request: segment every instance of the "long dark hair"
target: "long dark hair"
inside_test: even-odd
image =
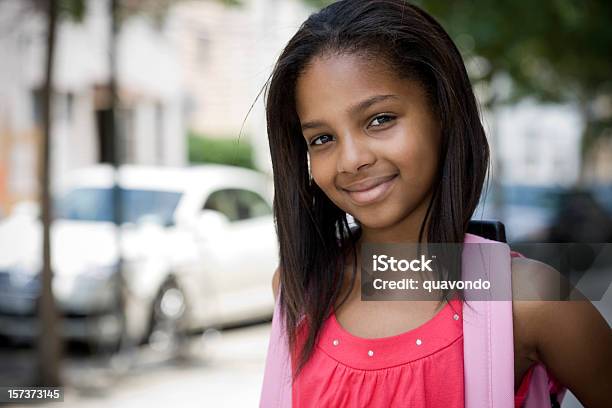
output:
[[[285,47],[276,64],[267,89],[266,104],[267,126],[273,169],[275,193],[274,213],[280,248],[280,304],[281,316],[287,330],[290,350],[296,346],[302,316],[308,329],[294,374],[294,380],[311,355],[321,327],[342,288],[345,253],[352,253],[356,260],[355,244],[360,232],[351,230],[345,212],[333,204],[309,176],[307,150],[295,104],[295,83],[316,55],[346,53],[380,57],[377,61],[384,61],[401,77],[418,81],[427,92],[430,105],[440,124],[441,140],[438,176],[433,189],[433,195],[420,229],[419,243],[427,227],[427,241],[433,243],[462,243],[471,217],[478,203],[489,164],[489,149],[470,82],[461,55],[449,36],[435,19],[419,8],[402,0],[341,0],[311,15]],[[357,272],[353,269],[353,284]]]

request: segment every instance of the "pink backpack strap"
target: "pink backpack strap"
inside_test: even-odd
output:
[[[514,407],[514,370],[511,265],[510,250],[507,244],[489,240],[470,234],[466,234],[465,244],[462,259],[462,280],[488,279],[491,283],[491,288],[486,294],[486,298],[481,300],[468,300],[463,309],[465,405],[466,408],[483,408],[487,407],[510,408]]]
[[[260,400],[260,408],[291,408],[292,404],[292,373],[291,360],[288,345],[283,316],[280,309],[280,294],[281,290],[279,285],[278,295],[275,300],[275,307],[272,321],[270,338],[265,368],[262,390]]]

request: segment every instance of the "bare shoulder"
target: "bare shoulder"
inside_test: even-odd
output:
[[[280,281],[280,267],[277,267],[273,275],[272,282],[272,288],[274,299],[276,299],[277,298]]]
[[[528,258],[512,258],[513,309],[515,341],[531,361],[544,363],[557,379],[571,390],[585,406],[610,406],[610,397],[604,391],[612,381],[612,332],[608,324],[592,303],[576,290],[571,291],[569,300],[561,300],[561,290],[567,283],[562,274],[554,268],[544,263]]]
[[[533,259],[522,257],[514,257],[511,264],[512,276],[513,312],[515,331],[515,338],[527,349],[537,349],[538,335],[542,328],[552,325],[559,312],[558,306],[576,304],[576,302],[560,301],[563,287],[568,284],[567,280],[558,270],[547,264]],[[575,289],[571,294],[570,299],[580,299],[584,301],[584,297]],[[531,354],[532,358],[540,360],[535,355]]]
[[[522,257],[516,257],[512,259],[512,277],[513,299],[518,300],[530,300],[534,301],[551,300],[557,300],[567,298],[563,291],[569,286],[569,282],[561,273],[551,266],[547,264],[533,259]],[[569,295],[569,299],[579,300],[585,298],[578,290],[573,290]]]
[[[521,382],[524,375],[533,364],[539,362],[537,350],[537,321],[534,317],[538,312],[538,304],[531,301],[521,300],[533,296],[533,294],[539,292],[538,288],[545,287],[545,281],[550,279],[549,275],[553,275],[552,271],[547,270],[544,264],[540,265],[528,258],[512,258],[512,283],[513,301],[512,305],[513,317],[513,325],[515,372],[515,387]],[[531,283],[535,280],[540,281],[536,286]]]

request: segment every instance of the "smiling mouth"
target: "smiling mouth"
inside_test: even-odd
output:
[[[351,191],[344,189],[343,190],[351,199],[355,204],[360,205],[364,205],[373,203],[382,199],[386,196],[386,194],[390,189],[393,185],[398,175],[398,173],[387,180],[380,183],[367,189],[359,191]]]

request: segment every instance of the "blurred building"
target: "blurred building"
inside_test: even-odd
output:
[[[282,49],[312,10],[308,8],[303,0],[243,0],[239,6],[227,6],[218,1],[187,1],[177,3],[168,17],[168,28],[179,45],[181,66],[189,91],[189,127],[197,133],[209,137],[227,138],[237,140],[244,122],[241,139],[246,138],[254,146],[255,164],[262,170],[271,173],[263,99],[263,93],[248,113],[265,84]]]
[[[581,169],[581,144],[584,125],[576,108],[564,105],[545,105],[526,100],[515,105],[497,108],[495,112],[496,153],[499,157],[501,168],[501,183],[509,185],[553,186],[568,187],[573,185],[580,179]]]
[[[144,14],[131,16],[123,23],[118,37],[117,56],[117,79],[122,108],[119,115],[119,130],[123,138],[121,160],[128,163],[181,165],[187,162],[186,136],[184,117],[184,87],[174,45],[164,28],[160,28],[153,20]],[[52,146],[52,180],[58,183],[72,169],[106,160],[109,149],[104,127],[109,114],[109,53],[110,25],[108,0],[88,0],[85,18],[78,22],[63,18],[58,26],[54,79]],[[36,199],[38,192],[38,155],[41,136],[41,104],[46,48],[46,17],[31,1],[19,0],[0,1],[0,116],[0,212],[8,212],[14,202],[25,199]]]

